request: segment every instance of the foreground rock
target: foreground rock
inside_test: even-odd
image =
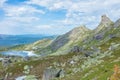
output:
[[[16,80],[39,80],[33,75],[30,75],[26,76],[21,76],[15,79]]]
[[[63,77],[64,75],[64,71],[60,69],[46,69],[44,72],[42,80],[50,80],[56,78]]]

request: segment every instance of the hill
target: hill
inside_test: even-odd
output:
[[[120,19],[119,19],[115,22],[111,21],[106,15],[103,15],[101,18],[100,24],[98,26],[95,30],[90,30],[88,29],[84,26],[78,27],[74,29],[63,35],[59,36],[53,40],[41,40],[32,44],[28,45],[23,45],[26,46],[22,49],[35,50],[32,48],[36,47],[38,48],[34,51],[39,54],[45,54],[45,56],[44,57],[34,58],[26,62],[18,62],[14,63],[14,66],[8,67],[6,70],[7,73],[9,73],[8,79],[13,79],[19,76],[24,75],[23,70],[24,72],[24,67],[27,65],[32,67],[30,70],[29,74],[26,75],[30,76],[28,75],[33,75],[37,77],[38,79],[42,79],[42,78],[44,75],[49,76],[50,73],[51,75],[54,73],[48,72],[48,74],[44,74],[44,71],[47,69],[61,69],[66,73],[62,76],[60,77],[56,77],[55,75],[55,80],[110,80],[108,79],[112,80],[114,79],[110,79],[113,74],[114,70],[113,72],[114,65],[116,65],[120,66],[120,53],[119,55],[120,49]],[[7,74],[2,70],[3,68],[4,67],[0,67],[0,73],[4,73],[0,76],[4,76]],[[18,47],[13,49],[18,49],[22,47]],[[118,79],[115,80],[119,80],[120,78]],[[11,72],[11,76],[10,74]]]

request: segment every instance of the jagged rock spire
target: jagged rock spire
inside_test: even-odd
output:
[[[113,22],[109,19],[111,18],[107,17],[105,14],[101,16],[101,20],[99,25],[98,26],[95,30],[95,33],[97,33],[106,27],[109,27]]]
[[[109,18],[109,16],[108,18],[105,14],[101,16],[101,20],[100,24],[105,24],[103,25],[108,26],[106,25],[112,22]]]

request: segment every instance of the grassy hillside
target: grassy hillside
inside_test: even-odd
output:
[[[12,78],[17,77],[19,75],[23,74],[24,69],[23,69],[25,65],[29,65],[34,67],[33,69],[32,67],[30,74],[33,74],[39,77],[40,78],[42,78],[43,72],[47,67],[60,68],[64,69],[66,73],[64,77],[59,80],[74,80],[72,79],[79,80],[91,80],[95,79],[100,80],[107,80],[107,78],[111,76],[113,72],[113,68],[115,64],[120,65],[120,53],[119,55],[120,49],[120,45],[115,49],[111,51],[104,49],[106,48],[108,49],[110,45],[107,45],[113,43],[120,44],[120,37],[116,37],[118,38],[113,38],[108,41],[104,44],[100,45],[102,51],[96,55],[97,54],[93,54],[91,57],[85,57],[83,53],[70,53],[65,55],[57,56],[51,56],[44,58],[32,61],[16,63],[15,62],[14,66],[9,67],[7,70],[8,73],[12,73],[12,75],[8,77]],[[73,60],[77,63],[73,64],[70,64],[69,62],[70,60]],[[4,75],[5,75],[4,72],[0,71]],[[2,68],[1,70],[3,70]]]
[[[34,57],[30,60],[25,62],[25,61],[22,61],[22,62],[16,62],[12,64],[7,68],[2,67],[0,63],[0,73],[1,74],[0,77],[2,77],[8,74],[8,79],[10,79],[12,80],[17,77],[22,75],[25,75],[24,68],[27,65],[31,67],[29,71],[30,71],[29,74],[26,75],[33,75],[36,76],[38,78],[38,80],[41,80],[45,69],[49,68],[49,69],[61,69],[65,71],[65,73],[64,76],[57,78],[55,80],[109,80],[112,74],[113,75],[114,71],[113,71],[114,65],[117,65],[120,66],[120,24],[118,23],[119,21],[116,22],[111,24],[111,21],[110,21],[110,24],[106,24],[106,23],[109,23],[109,19],[107,19],[108,22],[105,23],[106,26],[103,27],[102,28],[98,28],[102,30],[98,30],[98,32],[94,32],[94,30],[93,31],[90,31],[85,28],[85,27],[76,28],[64,35],[60,36],[54,40],[49,40],[50,39],[41,40],[32,44],[29,44],[29,45],[16,46],[9,49],[13,49],[13,50],[33,50],[35,52],[40,54],[46,54],[46,56],[34,58]],[[84,31],[81,31],[81,30],[84,30]],[[79,32],[80,30],[81,32]],[[103,19],[106,20],[106,19]],[[68,52],[65,51],[68,51]],[[99,26],[100,27],[100,25]]]

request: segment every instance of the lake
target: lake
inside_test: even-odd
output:
[[[29,44],[37,41],[40,40],[47,38],[47,39],[51,39],[55,38],[55,36],[45,35],[0,35],[0,47],[9,47],[18,45]]]
[[[30,57],[34,56],[35,57],[40,56],[36,54],[35,55],[33,51],[3,51],[5,52],[1,52],[0,54],[7,56],[15,56],[26,57]]]

